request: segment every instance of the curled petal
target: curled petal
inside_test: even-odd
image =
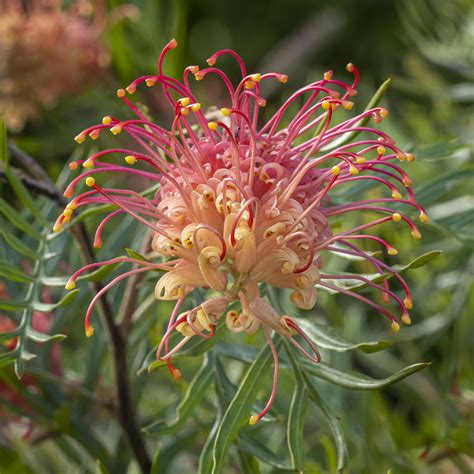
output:
[[[255,264],[257,259],[256,246],[256,241],[254,233],[249,229],[245,227],[238,227],[235,232],[236,241],[235,262],[236,267],[240,274],[248,274]]]
[[[225,291],[227,283],[227,278],[223,271],[220,268],[221,263],[220,261],[221,249],[213,246],[209,246],[204,248],[198,257],[198,263],[200,271],[207,284],[216,291]]]
[[[179,268],[170,271],[163,275],[157,283],[155,289],[155,297],[160,300],[176,300],[182,298],[194,288],[207,286],[207,283],[204,279],[199,269],[196,265],[185,263]]]

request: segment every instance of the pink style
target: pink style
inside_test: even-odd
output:
[[[332,71],[326,72],[323,78],[294,92],[265,124],[259,122],[259,110],[267,104],[260,94],[262,81],[272,80],[287,83],[287,75],[275,73],[248,73],[242,59],[232,50],[222,50],[209,57],[208,68],[186,67],[182,82],[163,74],[163,59],[178,44],[172,39],[164,49],[158,61],[158,74],[140,77],[116,93],[136,117],[125,121],[108,115],[102,122],[83,131],[75,138],[81,144],[88,136],[96,140],[103,130],[126,134],[130,148],[115,148],[97,152],[84,161],[70,163],[72,171],[82,164],[86,171],[71,181],[64,194],[72,198],[76,186],[84,181],[91,189],[73,198],[55,224],[54,231],[60,231],[76,209],[91,204],[111,204],[116,208],[98,225],[94,244],[102,247],[102,230],[116,216],[128,213],[152,232],[152,258],[149,262],[124,256],[86,266],[75,272],[65,288],[72,289],[80,273],[111,263],[124,262],[135,264],[135,268],[119,275],[94,297],[87,311],[84,330],[88,336],[94,334],[90,321],[94,305],[104,292],[123,279],[135,274],[159,269],[166,272],[156,283],[155,294],[159,300],[177,300],[156,357],[166,361],[172,375],[179,379],[180,371],[171,364],[171,357],[193,337],[214,338],[218,319],[224,316],[229,331],[253,333],[262,328],[274,358],[274,382],[270,399],[260,414],[251,416],[250,423],[255,423],[267,413],[275,396],[279,363],[271,332],[279,333],[314,363],[321,358],[315,345],[289,315],[279,315],[263,297],[266,286],[291,289],[290,299],[299,309],[312,309],[317,301],[317,285],[355,298],[371,306],[389,319],[393,332],[401,329],[393,310],[334,283],[339,279],[351,279],[365,283],[380,292],[385,303],[393,302],[403,322],[409,324],[412,298],[405,280],[389,266],[357,245],[365,241],[376,241],[392,256],[398,251],[384,240],[368,233],[371,228],[387,222],[405,223],[416,240],[422,236],[413,221],[402,212],[391,208],[392,203],[416,210],[422,222],[429,218],[410,189],[411,180],[396,161],[413,161],[413,155],[400,150],[388,135],[365,124],[371,117],[376,124],[389,114],[383,107],[375,107],[345,121],[333,120],[340,110],[351,110],[359,78],[358,70],[350,63],[346,69],[354,75],[351,85],[334,79]],[[388,281],[378,284],[358,274],[325,274],[322,256],[326,252],[366,260],[380,275],[390,271],[405,293],[401,298],[392,291]],[[155,124],[128,98],[144,82],[149,88],[159,84],[175,113],[170,130]],[[190,88],[190,77],[200,80],[211,74],[224,82],[229,94],[228,101],[211,122]],[[102,187],[96,181],[104,172],[109,176],[114,172],[138,176],[160,186],[152,197],[146,198],[137,191]],[[380,183],[381,197],[332,204],[331,196],[342,187],[368,181]],[[376,216],[360,225],[335,233],[331,227],[331,218],[361,211]],[[238,62],[242,78],[236,86],[215,64],[222,55],[230,55]],[[187,295],[195,288],[212,289],[210,297],[196,308],[180,312]],[[175,347],[170,348],[170,337],[176,330],[184,336]],[[102,160],[107,157],[123,159],[125,164],[113,164]],[[288,117],[298,104],[297,114]]]

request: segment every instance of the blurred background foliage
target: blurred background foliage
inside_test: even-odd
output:
[[[63,2],[71,12],[63,30],[48,38],[47,11],[35,27],[36,1],[5,0],[0,6],[31,8],[28,19],[18,18],[7,8],[0,15],[0,110],[9,128],[10,141],[38,161],[60,188],[70,172],[62,170],[72,156],[81,157],[89,150],[71,141],[79,130],[121,110],[114,92],[134,78],[154,70],[160,48],[173,36],[180,44],[166,64],[167,73],[178,75],[187,64],[201,64],[217,49],[234,48],[241,54],[251,71],[272,70],[289,74],[288,86],[267,90],[267,113],[296,87],[320,77],[328,68],[343,76],[345,63],[354,62],[363,76],[355,106],[361,111],[387,76],[393,79],[383,102],[392,114],[383,126],[403,148],[415,152],[416,162],[407,165],[418,199],[432,219],[421,226],[424,239],[416,244],[404,234],[389,230],[385,236],[400,252],[399,263],[406,264],[421,254],[440,249],[443,255],[406,275],[414,292],[413,326],[392,337],[372,312],[345,298],[322,294],[316,308],[307,317],[354,343],[390,339],[393,347],[374,354],[361,350],[322,349],[323,360],[333,367],[382,379],[415,362],[432,362],[431,366],[390,387],[375,391],[352,391],[319,378],[313,379],[323,403],[308,405],[304,419],[302,472],[335,472],[341,465],[342,444],[337,431],[340,423],[347,442],[348,472],[468,473],[474,470],[474,381],[473,258],[474,214],[472,145],[474,134],[474,4],[468,0],[360,0],[319,0],[214,2],[210,0]],[[14,268],[2,267],[0,288],[4,311],[9,299],[29,299],[28,325],[43,333],[68,335],[64,342],[50,341],[40,345],[34,331],[28,334],[21,360],[36,359],[16,366],[26,376],[18,382],[11,364],[0,370],[0,473],[138,472],[114,416],[113,378],[105,330],[98,330],[92,340],[83,338],[83,310],[91,295],[86,286],[70,304],[63,308],[62,278],[82,264],[72,241],[63,234],[51,241],[42,221],[52,222],[60,209],[49,199],[33,193],[34,207],[15,187],[4,164],[0,182],[1,195],[11,210],[20,209],[28,227],[14,231],[7,211],[1,214],[0,255]],[[205,472],[206,441],[217,413],[222,416],[213,391],[201,388],[191,413],[181,411],[182,419],[173,425],[176,410],[204,357],[179,359],[184,378],[176,384],[160,368],[148,374],[149,353],[160,339],[170,305],[149,298],[154,280],[148,277],[142,282],[129,343],[130,380],[141,426],[152,425],[146,440],[150,453],[160,453],[155,472],[198,472]],[[282,376],[273,417],[251,430],[246,428],[230,452],[224,472],[292,472],[295,458],[287,453],[287,420],[295,383],[288,369]],[[253,360],[260,339],[249,337],[250,348],[222,344],[203,360],[217,372],[224,407],[247,367],[238,360]],[[108,237],[106,247],[98,252],[99,258],[122,253],[125,245],[138,251],[143,238],[126,218]],[[79,72],[85,79],[72,88],[56,87],[45,99],[38,94],[52,74],[41,74],[43,68],[63,77],[68,85]],[[169,119],[160,98],[150,94],[141,98],[157,121]],[[205,104],[219,103],[224,94],[218,83],[197,89]],[[11,163],[25,176],[35,177],[35,170],[11,148]],[[19,34],[28,28],[42,32],[32,44],[21,44]],[[87,54],[95,60],[92,70],[64,58]],[[78,15],[82,26],[70,44],[66,40]],[[0,333],[13,330],[1,315]],[[242,343],[242,339],[226,336],[225,342]],[[60,37],[67,51],[56,51]],[[112,297],[114,311],[118,311],[119,298]],[[20,68],[13,67],[17,58],[24,59]],[[345,262],[340,270],[360,264]],[[168,427],[153,424],[168,419]],[[230,75],[237,72],[229,60]],[[223,361],[230,381],[222,372]],[[2,343],[7,350],[10,338]]]

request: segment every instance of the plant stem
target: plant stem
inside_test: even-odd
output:
[[[118,420],[123,430],[135,458],[143,474],[150,474],[151,461],[148,455],[143,437],[136,420],[135,412],[132,401],[128,376],[127,351],[127,343],[126,338],[119,325],[115,322],[112,310],[104,294],[98,301],[97,306],[106,326],[112,350],[112,357],[114,370]],[[39,193],[44,195],[58,203],[60,206],[65,204],[65,200],[60,193],[45,171],[33,158],[14,146],[10,145],[10,151],[21,163],[27,164],[37,180],[24,175],[20,178],[32,189]],[[86,228],[81,222],[75,227],[71,229],[71,234],[78,244],[84,261],[88,264],[96,262],[93,250]],[[90,285],[97,294],[103,287],[100,282],[91,282]]]

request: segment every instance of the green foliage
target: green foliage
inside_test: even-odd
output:
[[[131,402],[151,460],[151,473],[186,472],[245,472],[254,473],[312,472],[471,472],[474,455],[472,360],[473,321],[469,309],[474,304],[472,247],[474,234],[472,134],[473,114],[472,4],[466,1],[353,2],[349,0],[278,2],[271,8],[264,2],[244,2],[231,11],[223,2],[153,2],[133,0],[142,17],[113,25],[106,35],[112,60],[107,81],[57,103],[12,139],[38,159],[50,176],[59,177],[53,186],[61,190],[70,170],[61,171],[75,145],[67,141],[78,129],[117,109],[114,91],[137,76],[154,71],[157,52],[173,35],[180,43],[168,72],[179,72],[184,64],[202,64],[202,56],[232,45],[247,59],[252,71],[264,64],[291,65],[290,81],[312,80],[330,67],[340,72],[349,59],[358,66],[364,79],[355,108],[383,104],[391,111],[386,130],[417,157],[415,163],[403,163],[413,180],[415,194],[430,216],[430,222],[420,224],[423,238],[416,246],[405,233],[381,230],[400,252],[393,267],[405,275],[414,290],[413,326],[389,335],[373,312],[324,288],[314,311],[296,313],[287,305],[286,293],[269,289],[266,294],[280,314],[290,314],[320,348],[323,362],[317,365],[302,359],[289,344],[275,336],[280,358],[279,391],[270,413],[255,426],[248,426],[250,414],[260,412],[271,388],[272,355],[262,336],[230,337],[221,320],[214,339],[194,338],[172,359],[184,376],[175,383],[154,355],[172,308],[167,302],[157,302],[152,295],[158,273],[140,281],[135,290],[136,304],[130,310],[131,331],[126,333],[128,364],[123,370],[131,385]],[[83,337],[83,316],[92,295],[89,284],[104,284],[129,264],[109,264],[77,278],[78,289],[65,293],[63,289],[71,273],[84,264],[70,233],[81,224],[97,224],[112,206],[98,205],[82,210],[56,235],[49,231],[62,206],[25,185],[24,176],[36,177],[33,171],[9,155],[4,127],[0,134],[0,279],[8,293],[0,298],[0,316],[13,321],[14,329],[0,332],[0,472],[29,473],[135,473],[138,469],[117,412],[116,386],[109,341],[102,318],[92,339]],[[128,218],[106,233],[107,245],[95,253],[101,261],[122,254],[141,261],[150,258],[139,248],[142,236]],[[289,39],[330,6],[343,27],[313,45],[304,38],[292,43]],[[356,271],[376,283],[393,277],[391,273],[376,275],[357,258],[340,256],[333,262],[339,274]],[[138,98],[145,111],[166,121],[159,99],[144,94]],[[113,314],[118,318],[125,288],[121,283],[107,298]],[[369,285],[349,278],[333,283],[367,295]],[[47,333],[33,324],[37,313],[52,313],[52,326]],[[338,197],[345,198],[372,191],[370,185],[350,188]],[[11,423],[24,427],[33,429],[26,442],[9,428]],[[287,92],[270,93],[269,114]],[[236,22],[239,9],[253,13]],[[123,4],[120,0],[108,2],[108,10]],[[52,301],[42,298],[45,287],[52,294]],[[181,338],[175,333],[169,344],[173,347]],[[203,295],[192,295],[198,305]],[[340,141],[355,138],[356,131]]]

